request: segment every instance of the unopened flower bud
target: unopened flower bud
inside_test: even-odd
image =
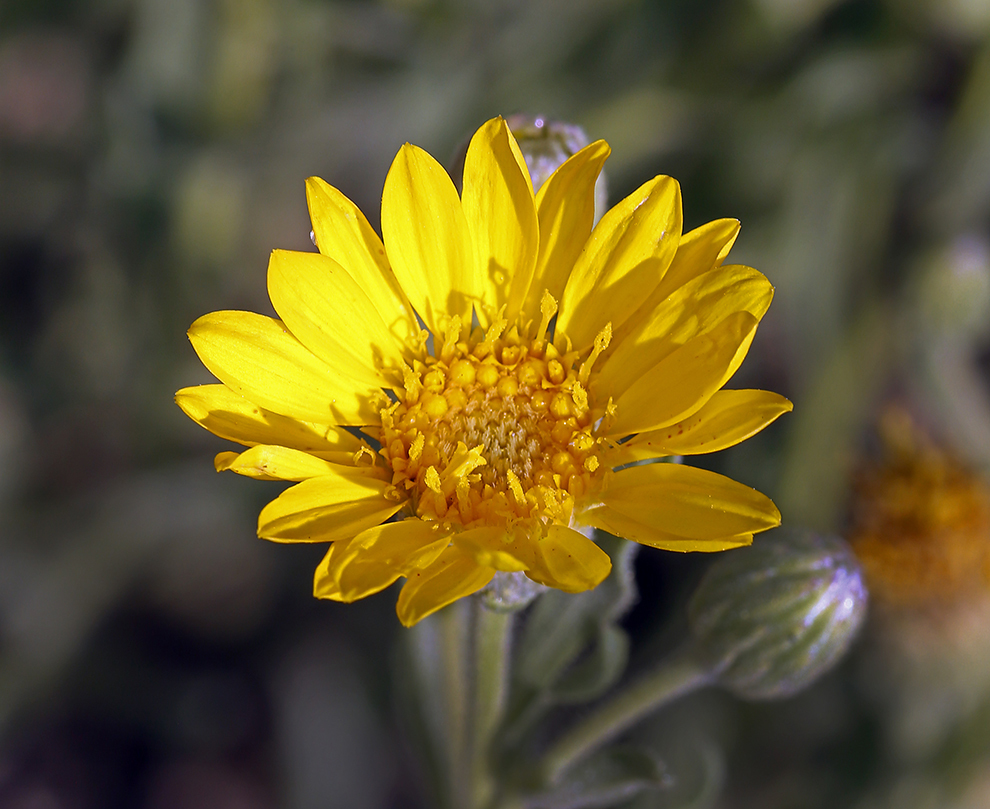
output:
[[[860,566],[844,539],[810,533],[778,531],[747,547],[723,555],[710,567],[689,603],[689,622],[699,656],[715,670],[719,683],[743,698],[754,699],[784,698],[804,688],[837,663],[848,649],[865,617],[868,597]]]

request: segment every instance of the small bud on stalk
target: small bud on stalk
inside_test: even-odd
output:
[[[696,654],[713,668],[719,684],[745,699],[770,699],[790,696],[808,685],[837,663],[848,649],[865,617],[868,597],[859,563],[843,539],[818,534],[777,531],[753,545],[721,556],[707,571],[689,605],[689,622],[696,645]]]

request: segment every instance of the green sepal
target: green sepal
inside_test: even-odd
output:
[[[616,623],[628,610],[637,598],[633,567],[638,544],[596,531],[595,540],[612,560],[612,573],[598,587],[585,593],[571,594],[550,590],[539,597],[527,616],[514,655],[512,694],[502,741],[508,749],[516,747],[520,739],[540,716],[556,705],[590,701],[601,695],[622,676],[628,659],[628,637]]]
[[[540,597],[527,618],[517,651],[514,679],[523,687],[552,692],[564,702],[564,693],[576,691],[577,682],[568,680],[569,670],[581,655],[591,648],[602,646],[601,655],[624,655],[628,648],[604,636],[618,631],[615,624],[636,600],[633,562],[639,545],[596,531],[596,541],[611,558],[613,567],[609,577],[597,587],[584,593],[570,594],[552,590]],[[620,666],[610,662],[596,667],[605,672],[621,672],[625,662],[623,658]],[[582,701],[598,695],[615,680],[609,679],[599,683],[597,688],[590,696],[580,695]],[[562,694],[556,690],[564,682],[569,682]]]

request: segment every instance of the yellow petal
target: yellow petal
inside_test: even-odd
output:
[[[482,326],[487,326],[503,304],[508,306],[505,317],[513,323],[530,285],[538,251],[539,235],[533,189],[524,159],[504,120],[500,117],[487,121],[472,138],[465,157],[462,198],[463,210],[474,248],[476,274],[469,296],[478,303],[476,310]]]
[[[472,301],[468,297],[476,277],[473,261],[474,255],[460,199],[447,173],[428,153],[410,144],[404,144],[395,159],[385,180],[382,205],[382,227],[388,259],[403,290],[429,329],[439,335],[441,320],[450,315],[459,314],[463,323],[470,324]]]
[[[620,446],[621,460],[612,461],[615,465],[671,455],[690,455],[714,452],[736,445],[759,432],[783,414],[793,409],[792,402],[773,392],[758,390],[720,390],[699,410],[686,419],[662,429],[638,434]]]
[[[711,221],[683,235],[678,245],[678,249],[663,280],[655,292],[655,300],[651,298],[646,301],[644,308],[660,300],[672,291],[686,283],[696,276],[722,264],[738,236],[740,225],[739,220],[729,218]]]
[[[366,475],[351,467],[338,466],[331,475],[308,479],[289,488],[277,498],[264,507],[259,516],[258,535],[263,538],[283,542],[321,542],[353,537],[362,531],[382,523],[406,504],[385,499],[384,494],[390,488],[386,482]]]
[[[634,382],[678,348],[696,336],[709,331],[735,312],[747,311],[759,321],[765,313],[773,297],[773,287],[761,273],[748,267],[735,266],[714,269],[695,278],[672,293],[630,332],[624,336],[613,335],[612,349],[595,378],[592,392],[602,400],[620,395]]]
[[[388,263],[382,242],[359,208],[337,189],[318,178],[312,177],[306,181],[307,199],[317,245],[321,253],[342,265],[372,302],[385,325],[400,345],[407,345],[420,331],[411,305],[403,293]]]
[[[780,524],[780,514],[770,499],[756,490],[710,471],[676,464],[655,463],[625,469],[616,473],[599,499],[603,505],[638,522],[664,532],[692,539],[722,539],[769,529]]]
[[[718,552],[752,544],[753,533],[746,533],[733,536],[713,539],[691,539],[664,531],[652,525],[647,525],[605,506],[601,506],[583,514],[582,521],[614,535],[651,547],[669,551],[684,552]]]
[[[314,596],[349,603],[385,589],[400,577],[432,564],[449,543],[449,536],[437,531],[435,527],[416,518],[369,528],[352,539],[334,542],[317,569],[314,578]]]
[[[276,250],[271,253],[268,274],[268,290],[275,310],[294,336],[335,371],[372,387],[386,386],[401,378],[401,367],[404,362],[402,347],[394,338],[365,293],[341,265],[321,254]]]
[[[562,525],[550,525],[546,536],[538,542],[539,563],[526,574],[535,581],[570,593],[584,592],[597,586],[607,577],[611,569],[611,559],[599,546],[579,532]]]
[[[360,448],[361,442],[345,430],[329,426],[288,418],[262,408],[221,384],[214,384],[185,388],[177,392],[175,398],[177,404],[190,418],[219,437],[250,446],[258,444],[276,444],[308,452],[333,453],[337,452],[353,454]]]
[[[658,429],[685,418],[699,409],[719,390],[738,368],[747,353],[757,326],[757,320],[747,312],[740,312],[730,316],[709,332],[699,335],[677,349],[623,392],[616,401],[617,418],[607,427],[607,435],[616,436]]]
[[[250,312],[224,311],[208,314],[198,319],[189,330],[189,339],[204,365],[233,391],[275,413],[311,422],[357,425],[381,423],[379,412],[372,402],[374,394],[381,392],[338,375],[304,346],[277,320]]]
[[[610,321],[615,330],[632,314],[659,283],[676,251],[682,225],[680,190],[676,180],[660,175],[644,185],[605,214],[593,231],[567,282],[560,304],[556,330],[568,336],[577,350],[589,348],[600,330]]]
[[[411,573],[401,591],[397,604],[397,613],[402,625],[409,627],[436,611],[458,599],[478,591],[490,582],[496,569],[478,565],[471,556],[456,547],[448,547],[434,563],[425,569]]]
[[[485,527],[472,529],[455,534],[452,539],[454,545],[473,558],[478,565],[502,571],[513,572],[526,570],[531,564],[532,553],[520,552],[522,543],[509,534],[505,528]]]
[[[592,231],[595,211],[595,186],[605,160],[611,153],[606,141],[600,140],[585,147],[566,160],[541,187],[536,197],[539,226],[539,254],[528,294],[522,309],[522,321],[533,320],[539,322],[541,315],[540,305],[543,291],[547,290],[559,302],[570,274]]]
[[[274,445],[257,445],[241,453],[222,453],[217,456],[216,467],[218,471],[230,471],[256,479],[271,480],[302,481],[311,478],[334,474],[340,467],[341,463],[333,463],[302,451]],[[362,466],[352,468],[359,473],[373,477],[385,477],[385,471],[380,467]]]

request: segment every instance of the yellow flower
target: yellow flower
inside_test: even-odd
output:
[[[880,420],[881,457],[860,467],[854,480],[850,542],[863,565],[870,589],[877,602],[895,610],[939,611],[976,600],[990,589],[990,485],[952,453],[936,444],[902,408],[890,406]]]
[[[750,437],[792,406],[783,396],[756,390],[721,390],[742,361],[774,291],[764,276],[751,268],[721,264],[740,227],[735,220],[718,220],[683,235],[679,185],[669,177],[657,176],[606,213],[594,229],[594,186],[610,148],[600,140],[567,159],[535,194],[520,150],[504,121],[496,117],[474,134],[465,159],[462,195],[436,160],[414,145],[403,145],[386,178],[382,204],[383,243],[351,200],[319,179],[308,180],[307,194],[318,253],[273,252],[267,286],[279,320],[248,312],[220,311],[198,319],[188,333],[199,358],[223,383],[179,390],[176,401],[189,416],[214,433],[250,448],[217,456],[216,468],[268,480],[299,481],[261,510],[258,535],[278,542],[332,542],[315,575],[314,595],[345,602],[363,598],[405,577],[396,610],[407,627],[454,600],[482,589],[498,571],[523,571],[531,580],[569,592],[589,590],[608,576],[610,558],[577,527],[596,527],[650,546],[679,551],[716,551],[749,544],[753,534],[779,524],[779,512],[765,495],[712,472],[679,465],[635,462],[720,450]]]

